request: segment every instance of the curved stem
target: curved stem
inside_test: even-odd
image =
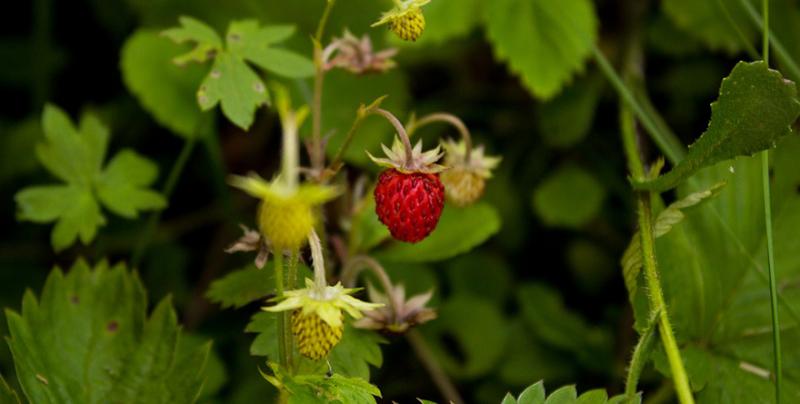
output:
[[[458,130],[465,144],[466,148],[465,160],[468,164],[470,161],[472,149],[472,141],[469,129],[467,127],[459,117],[448,113],[432,113],[414,121],[409,127],[408,130],[409,135],[411,135],[418,129],[433,122],[442,122],[450,124]]]
[[[377,276],[387,294],[391,293],[394,286],[384,268],[378,261],[371,257],[364,255],[359,255],[348,260],[341,275],[342,281],[343,284],[348,287],[353,287],[358,275],[363,269],[368,268]],[[390,305],[392,305],[392,299],[389,299]]]
[[[374,114],[382,116],[390,122],[395,128],[403,144],[406,154],[406,165],[411,167],[413,160],[413,149],[406,131],[401,122],[390,112],[381,108],[375,108],[367,111],[367,114]]]
[[[629,366],[625,387],[625,395],[629,398],[633,398],[636,394],[638,390],[638,381],[651,352],[655,338],[655,332],[658,322],[660,311],[654,313],[651,316],[646,328],[642,334],[634,350]]]
[[[308,236],[308,238],[312,256],[313,265],[314,281],[317,288],[324,289],[327,285],[322,248],[322,246],[319,237],[314,229]]]
[[[423,337],[417,330],[411,330],[405,335],[409,342],[436,385],[447,402],[458,404],[462,404],[465,402],[448,376],[438,363]]]

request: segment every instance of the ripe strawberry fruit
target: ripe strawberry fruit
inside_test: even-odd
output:
[[[374,193],[378,218],[387,227],[394,238],[401,241],[415,243],[425,239],[435,228],[441,215],[444,204],[444,188],[437,174],[445,168],[435,163],[442,156],[439,148],[423,153],[421,143],[416,144],[409,159],[400,140],[396,139],[391,150],[383,146],[387,158],[378,159],[370,156],[376,163],[389,168],[380,174]]]

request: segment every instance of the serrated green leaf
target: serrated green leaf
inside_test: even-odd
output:
[[[448,373],[458,378],[476,378],[492,370],[501,358],[508,335],[508,325],[502,313],[495,303],[479,297],[470,295],[456,295],[447,300],[438,310],[437,320],[427,324],[422,330],[430,347]],[[442,338],[446,334],[457,340],[458,348],[445,344]],[[463,355],[463,359],[459,359],[451,352],[457,348]],[[482,330],[478,334],[473,330]]]
[[[376,252],[376,256],[380,261],[401,262],[429,262],[443,260],[467,252],[481,244],[498,231],[500,227],[500,219],[498,214],[492,206],[483,201],[469,207],[461,209],[446,205],[436,229],[424,241],[414,244],[395,242]]]
[[[355,328],[348,324],[345,327],[341,341],[332,350],[328,358],[331,366],[335,372],[344,376],[360,378],[366,380],[370,380],[370,365],[375,367],[380,368],[383,362],[382,352],[380,346],[381,343],[387,343],[384,339],[374,332]]]
[[[36,186],[23,189],[15,195],[19,219],[41,223],[56,222],[51,235],[51,241],[55,250],[59,251],[73,244],[78,237],[86,245],[94,239],[98,228],[106,223],[99,201],[112,211],[124,217],[135,217],[139,211],[164,208],[166,202],[161,195],[146,188],[154,181],[157,174],[157,165],[129,150],[124,150],[115,156],[104,170],[103,166],[109,135],[108,129],[92,114],[83,115],[78,129],[61,109],[52,105],[46,105],[42,118],[46,141],[37,146],[38,158],[54,175],[66,181],[65,185]]]
[[[157,122],[176,134],[187,138],[197,136],[199,132],[199,126],[204,118],[196,103],[196,90],[204,74],[202,67],[193,65],[179,67],[170,61],[180,47],[161,37],[155,32],[147,30],[137,30],[126,41],[122,48],[120,66],[124,82],[129,91],[136,96],[141,105]]]
[[[261,106],[269,103],[269,97],[266,87],[259,77],[244,61],[229,53],[223,52],[216,56],[211,70],[201,84],[197,94],[197,99],[200,106],[204,111],[214,108],[217,104],[221,104],[221,109],[227,118],[242,129],[248,129],[254,120],[254,112]]]
[[[212,302],[218,303],[224,308],[239,308],[257,300],[264,299],[274,291],[273,267],[270,262],[268,265],[261,269],[251,265],[239,270],[230,273],[223,277],[212,282],[206,295]]]
[[[181,26],[163,31],[162,34],[177,43],[192,42],[196,43],[195,47],[188,53],[178,56],[173,59],[176,64],[183,65],[189,62],[194,62],[201,63],[213,57],[216,53],[222,49],[222,42],[215,30],[202,22],[191,17],[185,16],[180,16],[179,21]]]
[[[109,163],[106,168],[97,180],[96,187],[98,197],[107,208],[118,215],[129,218],[136,218],[140,210],[156,210],[164,208],[167,203],[161,194],[146,188],[154,182],[158,174],[158,165],[128,149],[122,149]]]
[[[685,197],[671,204],[657,215],[654,225],[654,237],[658,238],[668,233],[672,228],[680,223],[685,217],[683,210],[693,207],[717,195],[726,184],[725,182],[721,182],[708,189],[692,193]],[[640,233],[637,230],[634,234],[620,261],[623,271],[624,282],[631,302],[635,300],[638,287],[638,278],[642,268],[642,257]]]
[[[543,382],[540,381],[526,388],[519,396],[518,400],[518,404],[539,404],[544,403],[545,399],[545,390]]]
[[[741,38],[743,34],[751,46],[755,44],[755,32],[746,13],[736,0],[695,1],[689,0],[666,0],[661,3],[663,11],[668,16],[682,29],[696,38],[701,40],[711,49],[722,50],[732,53],[746,49]],[[733,19],[733,23],[726,17],[726,13]]]
[[[250,323],[246,327],[245,332],[257,334],[250,348],[250,354],[254,356],[265,356],[271,360],[278,360],[278,352],[277,317],[276,313],[261,311],[252,316]]]
[[[800,114],[800,102],[797,98],[797,90],[794,83],[783,78],[779,72],[769,69],[763,61],[748,63],[739,61],[728,77],[723,79],[718,100],[711,105],[712,113],[708,129],[692,144],[686,157],[669,172],[653,180],[632,182],[635,188],[656,191],[663,191],[673,188],[702,168],[740,156],[750,156],[757,152],[775,147],[778,140],[792,133],[791,126],[797,119]]]
[[[760,157],[749,157],[723,163],[699,172],[694,181],[679,188],[679,195],[686,195],[724,180],[729,183],[716,198],[689,212],[683,222],[666,235],[658,239],[656,247],[666,306],[670,308],[670,313],[692,386],[701,389],[696,396],[699,403],[730,403],[771,402],[775,388],[771,380],[772,358],[771,315],[766,270],[767,265],[765,240]],[[800,225],[800,169],[797,158],[800,148],[800,138],[787,136],[773,153],[774,160],[773,207],[776,273],[781,297],[778,301],[784,342],[800,339],[799,317],[800,295],[796,280],[800,277],[800,260],[796,253],[800,248],[796,232]],[[800,373],[794,366],[784,366],[783,402],[791,402],[800,397]],[[799,363],[800,347],[796,344],[783,344],[783,363]],[[634,311],[640,323],[647,315],[646,303],[643,308]]]
[[[588,0],[564,0],[556,2],[548,0],[496,0],[489,2],[485,2],[487,35],[498,58],[509,63],[511,70],[520,76],[525,87],[535,96],[545,99],[555,96],[565,84],[569,82],[575,72],[582,70],[586,59],[590,54],[597,35],[597,20],[592,2]]]
[[[295,30],[295,26],[269,26],[261,27],[256,20],[245,20],[241,21],[235,21],[230,24],[226,38],[228,50],[232,53],[259,66],[264,69],[285,77],[294,78],[311,77],[314,73],[314,67],[312,62],[306,57],[285,49],[275,48],[270,46],[291,36]]]
[[[509,393],[506,393],[506,394],[501,402],[501,404],[517,404],[517,400]]]
[[[544,404],[572,404],[576,402],[577,398],[577,393],[576,389],[574,385],[570,385],[568,386],[564,386],[558,389],[549,395],[546,400]]]
[[[291,392],[287,401],[291,404],[310,404],[322,402],[342,404],[371,404],[376,402],[374,397],[381,397],[380,389],[357,377],[349,378],[336,373],[329,377],[324,375],[306,375],[296,376],[288,380],[284,379],[285,386]]]
[[[550,226],[573,228],[577,228],[586,224],[599,213],[606,193],[604,187],[589,173],[576,165],[567,165],[560,168],[544,180],[534,191],[532,200],[534,210],[543,222]]]
[[[611,337],[607,331],[601,328],[590,326],[582,317],[566,308],[560,295],[553,289],[541,284],[531,283],[520,286],[518,294],[518,299],[522,312],[522,318],[537,337],[554,348],[570,353],[577,360],[586,367],[601,370],[611,366],[612,354],[609,350]]]
[[[169,299],[163,300],[148,318],[146,314],[146,296],[139,279],[121,265],[110,268],[104,262],[92,269],[80,260],[65,276],[59,268],[52,271],[38,300],[31,292],[26,293],[22,305],[22,314],[6,311],[10,335],[8,342],[14,358],[19,380],[28,399],[36,403],[61,403],[70,402],[93,403],[121,402],[136,403],[156,403],[161,402],[192,403],[198,395],[205,375],[204,370],[209,344],[176,356],[177,346],[180,342],[180,329]]]
[[[606,404],[608,397],[608,395],[605,389],[595,389],[582,393],[577,399],[577,404]]]
[[[561,148],[568,148],[580,142],[590,131],[601,90],[601,82],[592,77],[584,77],[576,81],[564,90],[561,94],[549,101],[542,104],[537,114],[538,129],[545,142],[552,147]]]
[[[20,404],[19,398],[17,394],[6,382],[2,375],[0,375],[0,404]]]

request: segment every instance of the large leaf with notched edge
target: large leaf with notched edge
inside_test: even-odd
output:
[[[111,268],[104,262],[91,269],[84,261],[78,261],[66,275],[58,267],[50,273],[39,299],[30,290],[24,295],[21,313],[6,311],[10,335],[8,339],[20,383],[27,398],[33,403],[193,403],[199,393],[205,376],[204,369],[211,344],[204,344],[192,350],[181,350],[181,331],[169,299],[164,300],[147,316],[145,291],[138,277],[119,264]]]
[[[414,244],[395,242],[376,252],[376,256],[380,261],[401,262],[426,262],[443,260],[471,250],[484,242],[498,231],[500,227],[500,219],[498,214],[492,206],[484,202],[480,202],[467,208],[455,208],[447,204],[436,228],[425,240]]]
[[[508,61],[511,70],[520,76],[523,84],[534,96],[545,99],[555,96],[577,71],[582,70],[585,60],[589,56],[597,34],[597,20],[592,2],[588,0],[494,0],[483,3],[486,8],[485,20],[487,35],[499,60]]]
[[[728,77],[723,79],[718,100],[711,104],[712,113],[708,128],[690,147],[687,156],[669,172],[653,180],[632,183],[635,188],[657,191],[663,191],[676,187],[684,180],[702,168],[739,156],[748,156],[760,151],[775,147],[776,142],[791,132],[791,126],[797,119],[800,114],[800,102],[797,98],[797,90],[794,83],[783,78],[778,71],[770,70],[763,61],[749,63],[739,62]]]
[[[546,392],[543,381],[540,381],[527,387],[516,397],[508,392],[501,402],[501,404],[560,404],[564,403],[577,404],[594,404],[617,403],[637,404],[641,403],[641,395],[637,395],[633,397],[626,397],[622,395],[616,396],[609,399],[607,392],[603,389],[596,389],[590,390],[578,395],[576,387],[573,385],[564,386],[557,389],[548,395]]]
[[[657,241],[657,257],[666,300],[693,388],[698,391],[698,401],[708,403],[739,403],[772,402],[774,394],[772,379],[772,347],[770,303],[766,271],[767,265],[760,157],[746,157],[705,169],[679,190],[681,195],[687,195],[724,180],[729,184],[716,197],[687,213],[685,219]],[[780,292],[779,309],[783,341],[797,341],[800,335],[800,249],[797,231],[800,226],[800,159],[800,138],[792,137],[784,140],[773,153],[773,213],[776,274]],[[800,362],[800,345],[789,342],[783,345],[784,402],[797,402],[800,398],[800,368],[794,365]],[[647,302],[635,306],[636,319],[641,323],[647,319]]]

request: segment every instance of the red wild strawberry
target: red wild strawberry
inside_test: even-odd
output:
[[[386,225],[395,239],[406,242],[415,243],[425,239],[435,228],[441,215],[444,204],[444,188],[437,174],[445,168],[434,163],[441,158],[440,147],[422,154],[422,145],[419,141],[409,155],[399,139],[395,139],[392,149],[382,146],[388,158],[371,158],[378,164],[389,168],[380,174],[374,193],[376,205],[376,212],[381,222]]]

